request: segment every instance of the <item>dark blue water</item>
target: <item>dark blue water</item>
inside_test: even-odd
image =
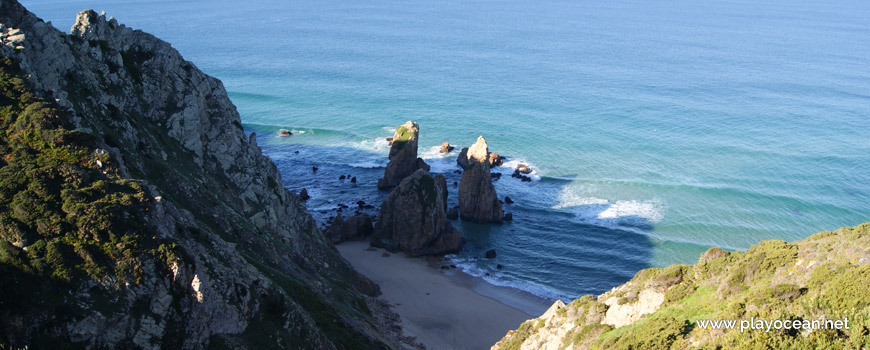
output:
[[[870,221],[870,3],[863,1],[400,1],[98,1],[36,1],[22,1],[33,11],[66,30],[80,9],[93,8],[169,41],[202,70],[223,80],[248,130],[260,134],[259,144],[277,163],[289,189],[308,188],[314,198],[308,203],[316,216],[326,218],[338,203],[351,204],[359,200],[378,204],[385,195],[376,191],[376,180],[383,172],[391,129],[409,119],[421,123],[421,152],[436,172],[447,173],[451,183],[458,180],[452,158],[441,158],[434,147],[444,141],[467,147],[482,133],[493,151],[509,156],[509,165],[531,164],[535,181],[526,184],[506,176],[495,184],[500,195],[510,195],[517,203],[506,207],[516,220],[501,227],[454,222],[470,240],[467,248],[455,258],[471,273],[552,297],[602,292],[630,278],[640,268],[692,262],[710,245],[742,250],[762,239],[797,240],[815,232]],[[499,252],[492,262],[476,258],[490,247]],[[280,127],[296,131],[292,138],[275,137]],[[356,185],[337,179],[342,173],[359,177]]]

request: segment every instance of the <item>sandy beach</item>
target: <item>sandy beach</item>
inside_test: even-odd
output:
[[[519,324],[544,312],[552,302],[522,291],[492,285],[454,269],[444,270],[437,268],[434,262],[419,258],[410,258],[400,253],[384,256],[385,249],[369,249],[368,242],[344,242],[337,246],[342,255],[360,272],[379,284],[383,293],[381,297],[393,305],[393,310],[402,317],[402,324],[406,335],[414,336],[429,349],[488,349],[509,330],[517,328]]]

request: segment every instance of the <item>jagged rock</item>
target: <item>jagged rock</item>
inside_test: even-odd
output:
[[[382,205],[371,244],[375,247],[382,247],[394,252],[401,251],[413,256],[424,255],[438,255],[458,252],[465,240],[458,231],[447,220],[445,208],[446,204],[444,193],[447,189],[442,187],[442,183],[424,170],[420,169],[404,179],[387,197]]]
[[[352,216],[346,219],[339,213],[335,218],[332,224],[327,230],[325,234],[335,245],[345,241],[359,239],[370,236],[373,232],[373,220],[369,215],[362,213]]]
[[[497,255],[496,251],[494,249],[490,249],[485,252],[485,258],[488,259],[492,259],[496,257]]]
[[[506,213],[504,216],[503,220],[506,221],[512,221],[513,218],[512,213]]]
[[[518,164],[515,170],[515,172],[523,174],[530,174],[532,171],[532,169],[525,164]]]
[[[467,148],[462,148],[458,156],[457,157],[457,163],[460,167],[464,169],[468,166],[468,148],[466,147]]]
[[[495,172],[491,172],[491,178],[496,180],[501,178],[502,174],[500,173]]]
[[[350,181],[351,183],[355,183],[357,182],[357,178],[355,176],[351,178]]]
[[[342,180],[346,179],[346,176],[344,175],[342,175],[337,179]]]
[[[434,178],[436,182],[441,189],[443,189],[442,194],[442,200],[444,204],[444,208],[446,212],[447,210],[448,192],[447,188],[447,184],[445,176],[442,174],[437,174]]]
[[[317,172],[319,168],[315,166],[312,167],[312,172]]]
[[[503,269],[505,267],[501,264],[497,264],[496,268],[499,270]]]
[[[389,155],[389,162],[385,170],[384,178],[378,180],[378,188],[381,190],[388,190],[396,186],[406,177],[410,175],[419,169],[425,169],[427,172],[430,168],[422,159],[417,157],[419,125],[411,121],[407,121],[406,123],[397,127],[394,135],[390,143],[391,147]]]
[[[479,136],[476,142],[465,153],[467,164],[460,180],[459,189],[459,197],[460,217],[464,220],[479,222],[490,222],[501,223],[503,219],[502,203],[498,200],[495,188],[492,184],[492,179],[490,171],[487,142],[483,136]]]
[[[292,136],[292,132],[290,131],[285,129],[281,129],[280,131],[279,129],[279,136],[282,137],[287,137]]]
[[[310,197],[306,188],[302,188],[299,193],[299,198],[304,201],[306,201],[311,198]]]
[[[509,204],[513,204],[514,202],[509,196],[505,196],[504,201],[504,203]]]
[[[441,146],[439,153],[448,153],[454,149],[455,147],[451,145],[447,142],[446,141],[442,143]]]

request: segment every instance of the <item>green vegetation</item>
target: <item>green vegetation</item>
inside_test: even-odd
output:
[[[402,125],[397,127],[392,143],[397,145],[398,149],[402,151],[408,142],[413,135],[413,131],[407,128]]]
[[[70,115],[49,101],[38,98],[29,88],[10,58],[3,57],[0,63],[0,188],[0,284],[16,287],[0,290],[0,315],[19,315],[38,310],[49,310],[59,321],[66,315],[80,314],[77,304],[69,302],[69,291],[89,280],[118,290],[128,284],[142,283],[144,261],[159,257],[166,269],[179,258],[178,248],[170,242],[159,242],[147,233],[151,229],[143,223],[149,197],[138,182],[120,177],[118,168],[112,156],[98,146],[98,138],[73,129]],[[60,346],[59,340],[48,337],[39,339]],[[94,307],[112,310],[111,301],[106,300],[104,305]],[[0,344],[5,343],[0,334]]]
[[[677,265],[641,270],[632,280],[604,297],[616,297],[620,304],[634,302],[641,291],[652,290],[664,294],[664,302],[658,310],[628,325],[615,329],[601,323],[606,306],[591,296],[583,296],[557,312],[558,316],[574,323],[574,327],[562,338],[562,346],[598,349],[679,349],[692,348],[715,349],[851,349],[870,348],[870,222],[855,227],[819,233],[799,242],[763,241],[744,252],[727,252],[714,247],[704,253],[697,265]],[[811,320],[841,320],[848,317],[850,330],[745,330],[710,330],[697,327],[696,320]],[[519,344],[534,333],[525,323],[506,344]]]

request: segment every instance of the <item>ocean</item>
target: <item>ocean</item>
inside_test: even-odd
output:
[[[693,262],[711,245],[740,251],[763,239],[798,240],[816,232],[870,221],[870,20],[870,1],[621,0],[529,1],[508,0],[362,1],[61,1],[23,0],[25,7],[67,32],[79,10],[92,8],[169,42],[201,70],[222,80],[248,131],[258,134],[258,143],[281,169],[284,186],[295,191],[306,187],[313,198],[307,204],[317,219],[324,221],[340,203],[354,207],[361,200],[378,206],[385,196],[375,186],[387,161],[387,141],[394,127],[411,119],[421,124],[419,155],[448,178],[451,206],[457,202],[455,155],[483,134],[491,150],[507,157],[507,165],[493,170],[506,175],[494,183],[500,197],[509,196],[516,202],[504,207],[515,219],[501,226],[454,222],[469,242],[452,260],[465,271],[497,285],[516,287],[549,298],[571,299],[583,294],[600,293],[628,280],[641,268]],[[512,167],[522,163],[534,168],[532,183],[511,178]],[[437,151],[444,140],[458,147],[445,157]],[[488,248],[498,251],[495,260],[481,258]],[[279,129],[292,130],[292,137],[276,137]],[[338,177],[349,174],[358,178],[355,184]]]

